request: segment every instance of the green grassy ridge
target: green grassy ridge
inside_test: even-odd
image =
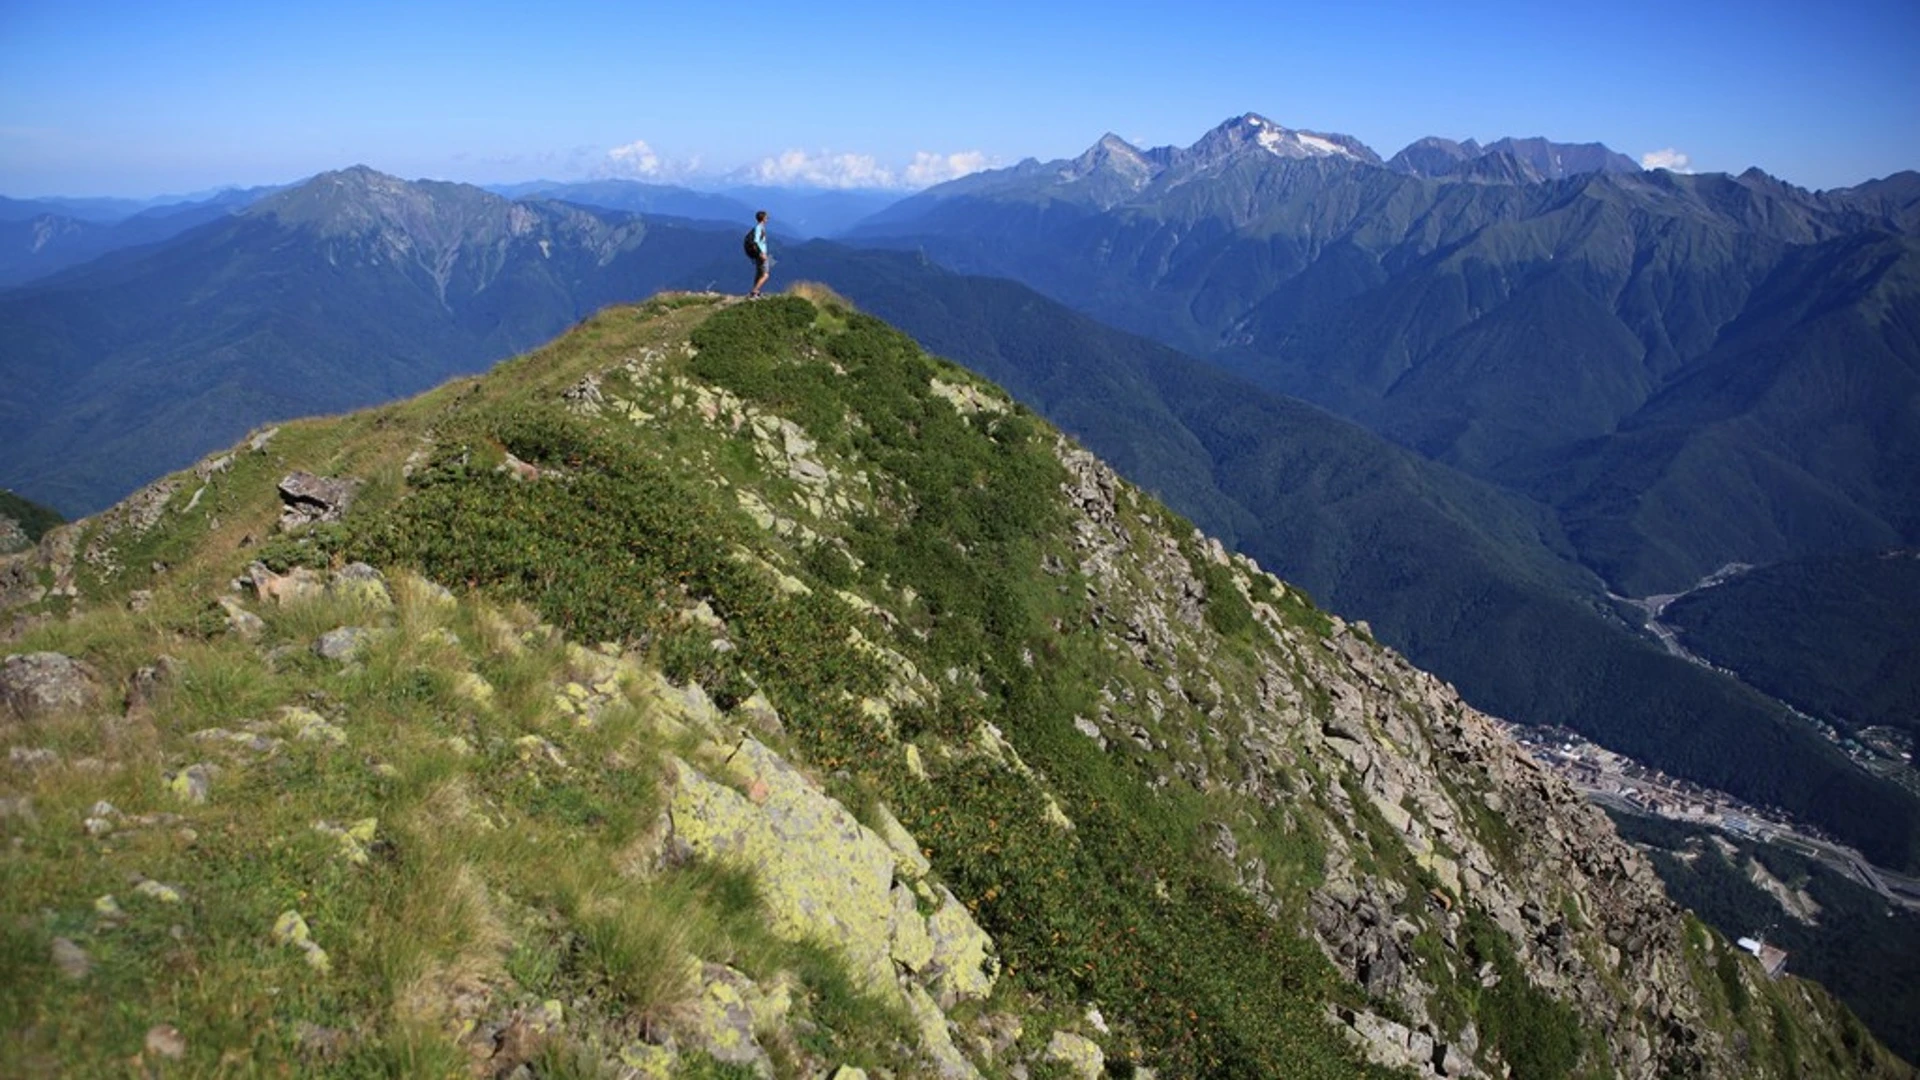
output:
[[[663,947],[641,926],[606,925],[568,847],[582,833],[581,860],[615,859],[648,797],[646,779],[593,775],[564,783],[520,755],[519,732],[551,739],[570,762],[645,760],[644,707],[579,739],[542,712],[568,637],[633,644],[673,676],[697,676],[724,705],[758,689],[779,705],[790,751],[854,809],[886,801],[997,940],[1007,970],[994,1004],[1031,1014],[1029,1041],[1096,1000],[1115,1023],[1108,1056],[1194,1076],[1347,1076],[1367,1072],[1320,1016],[1323,1003],[1367,1007],[1287,917],[1269,919],[1202,848],[1208,821],[1246,820],[1245,843],[1267,852],[1283,902],[1310,886],[1322,828],[1346,828],[1323,798],[1325,778],[1299,778],[1305,797],[1278,811],[1216,788],[1148,786],[1161,758],[1100,752],[1070,724],[1105,684],[1152,688],[1160,679],[1087,623],[1084,579],[1044,573],[1047,558],[1072,555],[1058,531],[1056,435],[1013,406],[964,412],[930,392],[929,380],[975,385],[961,369],[926,357],[903,336],[826,298],[720,308],[701,298],[664,298],[637,309],[610,309],[542,351],[411,401],[336,420],[288,425],[263,453],[242,455],[198,500],[81,573],[91,613],[38,631],[31,643],[86,654],[113,678],[217,627],[204,606],[251,557],[286,566],[370,556],[402,579],[407,566],[462,590],[458,648],[499,691],[502,730],[445,729],[458,662],[404,652],[452,648],[434,634],[397,636],[391,658],[348,680],[301,659],[263,683],[227,637],[201,643],[219,676],[190,679],[193,715],[236,720],[317,688],[346,709],[349,738],[373,737],[405,785],[469,767],[445,739],[460,733],[494,774],[477,787],[506,825],[470,842],[511,869],[484,890],[516,942],[503,966],[529,1005],[548,993],[592,1002],[578,1028],[615,1037],[673,987],[632,981],[633,958]],[[373,804],[415,886],[337,895],[308,914],[356,993],[273,1018],[249,1060],[294,1061],[293,1022],[358,1023],[360,1071],[433,1072],[456,1064],[441,1028],[399,1008],[418,979],[464,959],[460,926],[420,938],[412,968],[353,932],[353,911],[394,910],[405,925],[421,895],[462,897],[457,866],[433,864],[424,828],[460,828],[442,787],[395,792],[381,770],[321,757],[296,778],[341,821]],[[799,970],[832,1051],[848,1060],[891,1061],[890,1019],[855,1003],[835,1022],[832,970],[752,937],[738,881],[697,879],[626,898],[638,910],[697,911],[703,939],[749,973]],[[1200,634],[1169,658],[1191,682],[1202,669],[1244,694],[1256,643],[1234,594],[1275,595],[1274,585],[1236,570],[1229,592],[1191,539],[1162,554],[1209,584]],[[696,368],[741,402],[807,418],[817,457],[855,497],[826,513],[809,487],[764,459],[754,440],[702,417]],[[369,479],[347,523],[261,548],[275,511],[271,481],[293,466]],[[1121,564],[1134,589],[1151,590],[1141,552],[1192,527],[1130,489],[1122,493],[1135,548]],[[1463,994],[1460,1007],[1487,1031],[1520,1030],[1543,1017],[1516,981],[1513,996]],[[895,704],[888,723],[864,706],[900,682],[903,653],[936,690]],[[732,650],[716,653],[675,616],[702,601],[723,621]],[[1027,779],[978,749],[988,722],[1038,771]],[[1331,623],[1285,589],[1286,624],[1314,643]],[[559,404],[588,375],[598,375],[605,405],[593,416]],[[737,499],[744,490],[803,527],[766,532]],[[295,861],[271,881],[271,900],[230,890],[261,913],[313,864]],[[126,801],[136,811],[163,802],[149,758]],[[323,609],[269,632],[304,641],[336,620]],[[252,825],[309,826],[299,803]],[[487,610],[511,607],[516,660]],[[42,974],[50,929],[18,950]],[[1234,748],[1202,738],[1189,753],[1225,763]],[[156,592],[138,617],[117,609],[132,588]],[[114,1043],[124,1053],[141,1025],[124,1017]],[[919,748],[930,777],[918,779],[900,747]],[[1402,880],[1425,883],[1396,841]],[[1064,839],[1049,814],[1060,808],[1075,822]],[[99,733],[69,732],[76,753]],[[83,909],[85,888],[61,902]]]
[[[436,476],[388,522],[368,526],[374,552],[521,595],[558,623],[592,636],[658,624],[667,609],[656,599],[608,588],[629,569],[610,570],[598,553],[636,548],[621,522],[631,513],[690,515],[650,538],[649,550],[666,553],[677,584],[726,619],[740,649],[700,673],[723,693],[750,677],[775,700],[814,763],[864,776],[933,851],[936,868],[977,900],[976,915],[1000,943],[1013,984],[1049,1000],[1095,999],[1139,1026],[1138,1038],[1171,1066],[1198,1075],[1338,1075],[1351,1066],[1347,1049],[1320,1023],[1315,1003],[1332,990],[1318,954],[1299,941],[1249,953],[1237,945],[1255,927],[1263,941],[1277,933],[1250,900],[1191,867],[1178,819],[1153,828],[1115,809],[1078,823],[1079,844],[1049,842],[1043,802],[1029,782],[982,765],[937,774],[931,789],[904,774],[895,746],[843,698],[874,693],[878,672],[844,647],[851,612],[836,599],[783,599],[764,577],[725,556],[729,532],[695,493],[656,490],[664,466],[590,435],[585,426],[550,409],[537,420],[518,414],[487,430],[508,452],[573,474],[565,485],[524,485],[539,507],[523,513],[497,474],[477,468],[442,502]],[[1079,685],[1061,672],[1093,661],[1091,641],[1056,641],[1043,628],[1053,619],[1082,624],[1075,607],[1034,586],[1060,478],[1049,435],[1018,413],[984,422],[968,419],[926,391],[931,375],[964,381],[963,371],[925,358],[910,340],[868,317],[844,313],[845,331],[816,330],[817,310],[802,300],[785,299],[717,313],[691,335],[699,354],[688,367],[745,400],[799,418],[822,447],[856,449],[861,462],[900,485],[914,504],[906,515],[857,517],[842,538],[861,565],[856,585],[913,590],[925,641],[916,661],[931,670],[952,664],[978,673],[985,696],[901,716],[901,731],[964,740],[981,721],[997,721],[1019,746],[1036,730],[1064,730],[1073,705],[1048,688]],[[464,527],[458,551],[407,543],[429,522],[479,522],[487,518],[539,521],[539,528],[497,542]],[[1108,777],[1105,806],[1139,809],[1138,777]],[[1149,886],[1154,881],[1185,883],[1163,901]],[[1017,656],[1030,646],[1046,657],[1029,670]],[[831,385],[809,373],[840,366]],[[1068,805],[1085,805],[1061,775]],[[526,591],[537,572],[542,592]]]

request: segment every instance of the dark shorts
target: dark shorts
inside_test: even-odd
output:
[[[766,273],[769,265],[767,257],[764,256],[752,257],[752,260],[758,273]]]

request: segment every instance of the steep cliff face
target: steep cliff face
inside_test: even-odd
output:
[[[1441,683],[1189,526],[1001,394],[821,291],[750,305],[686,295],[603,313],[544,350],[402,405],[263,433],[0,565],[15,628],[4,678],[9,892],[29,915],[5,928],[6,1071],[60,1073],[117,1061],[495,1076],[1911,1076],[1815,987],[1776,981],[1669,903],[1647,864],[1604,820]]]

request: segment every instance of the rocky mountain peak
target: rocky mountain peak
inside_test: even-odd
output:
[[[1542,137],[1503,138],[1483,146],[1471,139],[1460,142],[1430,135],[1408,145],[1390,159],[1387,166],[1401,172],[1426,177],[1455,177],[1482,182],[1534,182],[1590,173],[1638,173],[1641,167],[1630,158],[1599,143],[1572,144],[1555,142]],[[1485,160],[1494,157],[1509,159],[1492,161]]]
[[[1545,179],[1559,179],[1583,173],[1637,173],[1642,170],[1634,160],[1597,142],[1577,144],[1553,142],[1543,137],[1517,138],[1508,137],[1489,143],[1484,152],[1510,154],[1536,171]]]
[[[1108,173],[1129,189],[1138,190],[1160,172],[1164,163],[1150,159],[1149,155],[1117,135],[1109,132],[1069,164],[1062,172],[1063,179],[1074,180]]]
[[[246,212],[249,216],[277,218],[281,224],[309,228],[325,236],[378,236],[400,248],[442,254],[469,240],[500,235],[523,235],[536,228],[539,218],[532,209],[471,185],[431,181],[408,181],[361,165],[320,174],[299,185],[260,201]]]
[[[1428,136],[1417,140],[1401,150],[1388,160],[1388,167],[1400,172],[1429,177],[1447,174],[1464,162],[1479,156],[1482,150],[1472,138],[1461,142],[1437,136]]]
[[[1250,112],[1223,122],[1185,150],[1183,157],[1191,164],[1205,167],[1236,159],[1250,153],[1261,153],[1288,159],[1333,158],[1379,164],[1379,158],[1372,150],[1351,136],[1290,129],[1256,113]]]

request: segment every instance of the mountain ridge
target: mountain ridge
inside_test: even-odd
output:
[[[33,816],[8,816],[40,923],[8,925],[0,1006],[31,1021],[0,1052],[82,1069],[148,1047],[211,1066],[243,1039],[254,1062],[344,1074],[405,1061],[478,1072],[628,1067],[692,1076],[723,1062],[760,1074],[887,1068],[967,1080],[1056,1065],[1095,1077],[1104,1062],[1200,1077],[1698,1075],[1912,1076],[1815,988],[1779,981],[1666,901],[1648,865],[1587,805],[1438,682],[1177,518],[995,390],[821,290],[750,305],[690,294],[604,311],[542,350],[413,400],[261,433],[3,565],[10,591],[57,618],[25,630],[31,665],[78,672],[0,732],[31,769]],[[858,882],[840,894],[753,845],[803,821],[834,822],[808,849]],[[162,973],[184,943],[215,978],[171,990]],[[270,1023],[222,1020],[272,999]],[[131,708],[101,686],[139,686]],[[66,764],[90,753],[118,772]]]
[[[858,242],[915,247],[960,272],[1012,277],[1110,324],[1216,360],[1269,388],[1317,403],[1436,459],[1550,502],[1578,497],[1573,489],[1538,481],[1543,462],[1606,476],[1609,439],[1628,447],[1635,414],[1698,367],[1719,364],[1740,318],[1767,320],[1788,277],[1846,274],[1848,244],[1898,251],[1911,233],[1914,175],[1831,193],[1810,193],[1753,172],[1738,177],[1621,170],[1520,184],[1422,178],[1354,163],[1241,155],[1203,181],[1170,184],[1169,175],[1117,192],[1091,190],[1088,179],[1031,166],[958,182],[905,201],[854,232]],[[1704,516],[1760,520],[1763,528],[1737,548],[1714,539],[1597,532],[1583,556],[1622,592],[1641,594],[1681,586],[1729,560],[1762,561],[1815,550],[1827,537],[1796,522],[1816,515],[1728,505]],[[1902,365],[1914,297],[1904,283],[1851,317],[1815,324],[1812,310],[1794,331],[1803,371],[1840,337],[1882,334],[1860,369],[1882,400],[1911,400]],[[1908,504],[1896,481],[1874,493],[1834,471],[1832,455],[1814,483],[1850,487],[1875,519],[1855,543],[1886,544],[1886,522]],[[1695,491],[1738,491],[1739,456],[1712,449],[1679,482]],[[1880,427],[1890,463],[1912,456],[1901,429]],[[1884,335],[1873,305],[1894,305]],[[1902,284],[1912,276],[1894,259],[1890,273]],[[1590,511],[1568,506],[1570,528]],[[1882,478],[1898,469],[1870,464]],[[1845,304],[1845,285],[1828,291]]]

